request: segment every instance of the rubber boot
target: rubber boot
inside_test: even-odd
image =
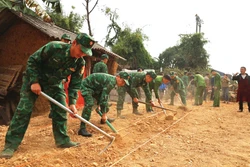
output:
[[[79,146],[80,143],[70,141],[64,144],[56,146],[58,147],[61,148],[67,148]]]
[[[125,119],[125,116],[121,115],[121,110],[117,110],[117,117],[123,119]]]
[[[138,112],[137,108],[133,108],[133,114],[138,115],[144,115],[142,113]]]
[[[3,158],[8,159],[12,158],[15,150],[10,148],[7,148],[3,150],[0,154],[0,158]]]
[[[78,131],[78,135],[80,135],[86,137],[91,137],[93,135],[90,133],[85,129],[81,129]]]

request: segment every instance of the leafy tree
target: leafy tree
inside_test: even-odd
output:
[[[195,34],[188,34],[180,35],[181,39],[180,40],[180,44],[173,47],[167,48],[164,52],[159,55],[159,63],[161,67],[166,68],[171,68],[188,69],[192,69],[201,68],[205,69],[209,68],[208,61],[209,56],[204,48],[204,45],[208,42],[205,38],[204,40],[203,34],[197,33]]]
[[[187,67],[194,68],[202,67],[203,68],[207,68],[208,66],[208,60],[209,56],[204,48],[204,45],[208,42],[205,38],[204,40],[203,34],[199,33],[194,33],[196,34],[191,34],[181,35],[181,42],[179,46],[180,54],[183,58],[184,62],[185,62],[182,67],[187,68]],[[180,68],[180,63],[179,66]]]
[[[144,68],[152,68],[153,66],[153,59],[145,48],[143,42],[143,41],[147,39],[147,36],[143,34],[141,29],[138,29],[134,32],[128,27],[121,31],[116,42],[113,46],[111,46],[112,51],[120,55],[126,59],[127,59],[127,64],[129,64],[131,68],[131,69],[135,69],[139,67]]]
[[[54,12],[56,11],[51,11],[51,9],[47,8],[47,13],[49,14],[56,25],[73,32],[78,33],[79,33],[83,25],[84,17],[79,15],[80,14],[75,13],[72,11],[70,13],[68,16],[60,13]],[[75,9],[74,5],[73,7],[72,5],[72,9],[73,11]]]

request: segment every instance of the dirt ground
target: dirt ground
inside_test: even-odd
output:
[[[222,166],[231,167],[250,167],[250,114],[245,103],[245,110],[241,113],[236,112],[238,109],[238,103],[232,102],[229,104],[221,103],[221,107],[213,109],[211,101],[205,103],[201,106],[193,106],[191,101],[188,101],[187,112],[180,108],[180,103],[174,106],[170,106],[164,103],[165,107],[178,111],[173,120],[166,120],[164,114],[161,109],[154,109],[155,113],[145,113],[145,107],[142,103],[139,107],[140,111],[144,113],[142,116],[132,115],[132,105],[126,102],[123,112],[127,119],[116,119],[113,125],[119,133],[115,135],[108,126],[99,124],[100,118],[93,110],[92,115],[91,122],[109,134],[117,137],[114,142],[104,153],[99,154],[109,143],[111,140],[98,131],[88,126],[88,130],[93,134],[93,138],[86,138],[76,135],[81,121],[71,118],[68,119],[68,132],[72,140],[82,143],[79,147],[63,149],[55,147],[52,131],[51,122],[47,114],[37,116],[31,119],[29,127],[22,143],[12,158],[8,160],[0,159],[0,166],[13,167],[89,167],[93,166],[104,167],[108,166],[127,167],[170,167],[179,166],[184,167],[188,166],[201,167],[218,167]],[[5,134],[7,130],[7,126],[0,126],[0,148],[3,149]],[[116,113],[116,103],[112,101],[109,117],[115,117]]]

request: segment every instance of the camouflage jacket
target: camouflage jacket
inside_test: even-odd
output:
[[[150,100],[152,99],[151,94],[149,89],[149,85],[145,80],[145,78],[146,74],[142,72],[138,72],[134,73],[131,73],[130,75],[131,77],[129,79],[129,83],[132,96],[132,98],[138,98],[139,96],[136,88],[140,87],[144,90],[145,94],[146,97]]]
[[[183,81],[177,76],[173,79],[171,79],[171,82],[170,82],[173,87],[175,92],[178,93],[180,91],[186,90],[185,89],[185,87]]]
[[[99,62],[95,64],[93,69],[93,73],[108,73],[108,69],[106,64],[102,61]]]
[[[68,91],[69,99],[69,104],[75,104],[78,96],[77,93],[80,88],[82,79],[85,62],[83,58],[74,58],[70,56],[70,49],[71,45],[57,41],[52,41],[54,42],[50,42],[42,47],[30,56],[28,60],[26,69],[25,73],[29,79],[30,84],[37,83],[41,84],[41,86],[48,86],[54,90],[59,89],[63,79],[66,79],[71,74],[71,79],[69,85]]]
[[[159,98],[159,92],[158,94],[159,88],[162,83],[163,76],[157,76],[153,81],[149,83],[149,86],[150,90],[154,90],[155,96],[158,100]]]
[[[194,76],[194,80],[196,87],[201,87],[199,86],[206,87],[206,85],[204,77],[200,74],[195,74]]]
[[[97,104],[104,107],[104,108],[102,112],[107,112],[107,108],[109,96],[109,94],[111,91],[116,85],[116,81],[115,76],[110,75],[108,74],[98,73],[94,73],[85,78],[82,82],[81,87],[81,93],[83,96],[87,94],[98,95],[99,95],[99,104]]]

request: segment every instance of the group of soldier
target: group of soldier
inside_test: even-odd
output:
[[[174,97],[179,96],[183,105],[186,105],[186,96],[185,79],[182,80],[176,73],[172,71],[167,75],[161,76],[157,76],[154,71],[128,73],[124,71],[119,72],[115,76],[108,74],[107,64],[109,57],[106,53],[101,56],[101,61],[95,64],[93,70],[92,74],[83,79],[84,68],[85,66],[84,56],[92,56],[92,47],[96,41],[91,37],[84,33],[79,33],[75,39],[71,43],[71,38],[67,34],[63,35],[61,41],[52,41],[43,46],[30,56],[27,62],[26,70],[24,71],[22,88],[20,92],[21,98],[10,124],[5,139],[5,145],[3,150],[0,155],[0,158],[11,158],[21,143],[28,126],[30,120],[33,107],[37,98],[42,91],[66,107],[66,95],[64,90],[63,83],[67,81],[68,76],[71,76],[68,91],[68,96],[69,100],[68,105],[69,109],[75,114],[78,112],[75,105],[78,97],[79,89],[85,101],[85,104],[82,113],[82,117],[89,122],[93,105],[96,103],[96,110],[101,112],[101,124],[107,121],[112,122],[115,120],[107,117],[107,113],[109,110],[109,95],[112,89],[117,88],[118,97],[117,108],[117,118],[125,118],[122,114],[123,105],[126,92],[131,96],[133,109],[132,113],[136,115],[143,115],[138,110],[139,95],[137,90],[140,86],[144,91],[146,98],[146,112],[152,112],[155,105],[152,99],[152,89],[158,102],[162,103],[158,93],[159,85],[171,83],[171,98],[170,105],[174,105]],[[63,109],[52,103],[50,103],[51,108],[50,117],[52,120],[52,128],[56,146],[61,148],[78,147],[79,143],[71,141],[67,133],[67,112]],[[202,105],[203,100],[202,95],[206,86],[204,79],[199,73],[194,75],[193,80],[196,86],[195,100],[194,105]],[[214,95],[214,107],[219,107],[218,98],[219,90],[221,85],[219,81],[220,77],[216,71],[211,71],[215,78],[214,85],[215,92]],[[87,131],[86,124],[82,121],[77,134],[86,137],[90,137],[93,135]]]

